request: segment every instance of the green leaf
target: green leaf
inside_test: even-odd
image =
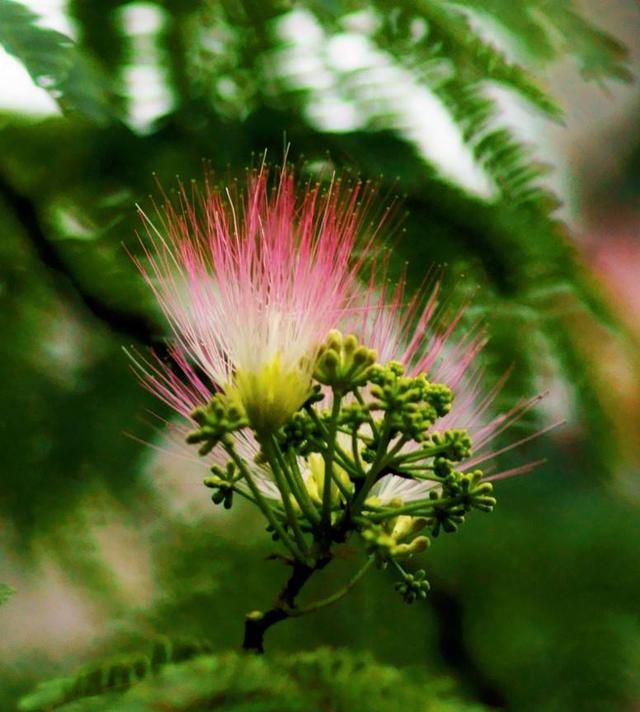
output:
[[[38,25],[39,18],[27,8],[12,0],[4,0],[0,5],[0,43],[8,53],[17,58],[25,67],[36,85],[47,90],[65,113],[78,113],[100,125],[108,124],[112,118],[111,104],[112,92],[106,80],[72,40],[62,33]]]

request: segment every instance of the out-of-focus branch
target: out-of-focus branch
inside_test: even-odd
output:
[[[464,615],[463,605],[456,595],[450,590],[435,584],[429,595],[429,602],[436,615],[438,644],[442,658],[456,672],[478,701],[492,708],[499,709],[505,708],[507,703],[502,692],[496,684],[486,676],[484,672],[477,664],[467,645],[465,638]],[[433,572],[430,577],[433,585]]]
[[[4,176],[0,175],[0,197],[12,212],[22,227],[40,261],[57,277],[52,280],[58,291],[64,291],[66,296],[70,295],[90,313],[114,331],[131,340],[164,350],[164,346],[160,342],[161,328],[141,315],[131,313],[104,302],[89,290],[83,282],[66,263],[47,236],[36,207],[31,199],[13,187]]]

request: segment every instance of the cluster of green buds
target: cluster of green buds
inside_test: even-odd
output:
[[[359,344],[357,337],[352,334],[344,338],[338,330],[334,330],[329,333],[326,341],[320,348],[317,355],[313,376],[318,383],[330,387],[334,392],[338,392],[343,394],[365,385],[368,381],[377,356],[375,351]]]
[[[396,589],[408,603],[425,597],[429,587],[424,571],[406,572],[404,564],[427,548],[432,537],[456,531],[471,510],[490,511],[495,504],[490,483],[484,480],[481,470],[466,471],[463,463],[471,455],[471,439],[465,430],[438,429],[438,422],[451,411],[454,395],[446,385],[431,382],[424,374],[408,375],[400,362],[377,363],[376,352],[361,344],[355,336],[332,331],[316,354],[310,373],[307,399],[283,422],[279,413],[278,427],[253,428],[238,402],[219,393],[207,406],[192,413],[198,428],[188,436],[188,441],[199,445],[202,456],[214,451],[217,461],[204,484],[213,489],[213,502],[231,508],[236,493],[262,510],[274,539],[284,546],[288,560],[310,568],[331,559],[335,547],[352,538],[360,538],[371,563],[400,572]]]
[[[242,477],[233,461],[228,461],[224,468],[214,464],[211,468],[212,475],[204,480],[204,485],[214,491],[211,498],[214,504],[223,504],[225,509],[230,509],[233,503],[233,495],[237,485],[242,479]]]
[[[232,442],[231,436],[233,432],[240,430],[248,426],[248,421],[241,408],[233,404],[222,394],[216,394],[206,406],[196,408],[192,413],[192,417],[199,427],[187,436],[187,443],[192,444],[200,444],[199,453],[202,456],[208,455],[220,442],[228,443]]]
[[[429,582],[426,579],[426,572],[422,569],[418,570],[414,573],[408,573],[401,569],[400,571],[402,578],[395,585],[395,590],[400,593],[406,603],[410,604],[419,599],[425,599],[430,588]]]

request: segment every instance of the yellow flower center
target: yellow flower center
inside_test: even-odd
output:
[[[233,384],[227,387],[226,392],[231,399],[239,401],[245,411],[251,427],[258,433],[266,434],[274,432],[288,421],[291,417],[302,405],[310,394],[311,374],[302,367],[285,369],[282,365],[280,356],[276,355],[273,359],[256,372],[237,370]]]

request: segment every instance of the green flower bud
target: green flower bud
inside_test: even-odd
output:
[[[331,387],[341,393],[346,393],[367,383],[370,371],[375,364],[376,352],[360,345],[356,336],[352,335],[343,338],[340,332],[333,330],[328,336],[324,344],[319,350],[314,369],[314,378],[320,383]]]

